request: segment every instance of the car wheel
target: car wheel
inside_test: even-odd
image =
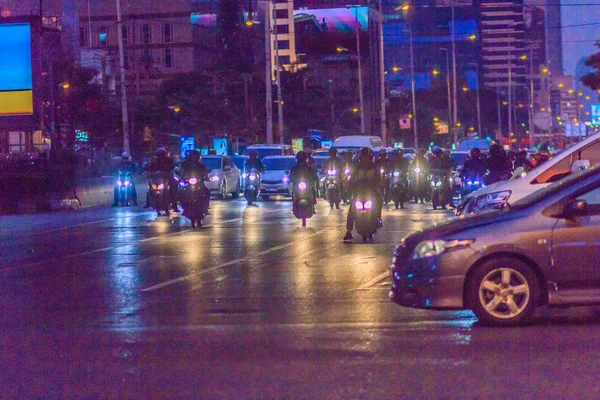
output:
[[[496,326],[513,326],[528,322],[533,317],[539,301],[540,291],[538,279],[530,267],[522,261],[508,257],[490,259],[475,270],[467,285],[466,299],[468,304],[482,324]]]
[[[227,194],[227,187],[224,179],[223,178],[221,185],[219,197],[222,199],[225,199]]]

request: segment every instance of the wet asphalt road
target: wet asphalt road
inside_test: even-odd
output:
[[[600,313],[596,309],[542,310],[537,321],[529,327],[498,329],[480,327],[470,311],[427,311],[402,308],[388,301],[388,268],[394,247],[404,235],[450,215],[412,203],[406,211],[384,210],[384,228],[369,245],[356,238],[354,244],[342,244],[346,210],[330,210],[323,202],[305,230],[291,214],[290,201],[260,202],[248,208],[243,201],[214,201],[205,226],[194,231],[182,217],[161,218],[141,209],[101,209],[67,213],[0,217],[0,398],[475,398],[598,398],[600,394]]]

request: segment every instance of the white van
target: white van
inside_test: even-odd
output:
[[[332,146],[334,148],[341,151],[346,150],[354,151],[363,148],[367,147],[368,148],[383,147],[383,143],[380,137],[376,136],[356,135],[354,136],[341,136],[336,138]]]
[[[600,133],[591,136],[585,140],[558,154],[548,161],[537,166],[532,170],[526,173],[519,169],[515,171],[512,178],[507,181],[498,182],[474,192],[465,197],[457,209],[457,215],[473,213],[492,208],[498,208],[509,202],[514,202],[571,174],[571,173],[582,169],[586,169],[593,165],[600,164]]]

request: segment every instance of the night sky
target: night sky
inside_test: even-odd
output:
[[[575,68],[578,61],[582,58],[599,51],[599,50],[594,44],[594,40],[600,40],[600,0],[562,0],[561,15],[563,28],[562,32],[563,46],[563,68],[566,75],[574,75]],[[565,6],[569,4],[593,4],[597,3],[599,5],[571,6]],[[580,25],[583,24],[594,24],[585,26],[571,27],[567,27],[570,25]]]

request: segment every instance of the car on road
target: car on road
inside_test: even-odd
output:
[[[206,185],[213,195],[215,194],[224,199],[230,192],[233,198],[238,198],[241,190],[240,183],[240,170],[238,169],[230,158],[223,156],[212,156],[202,156],[201,161],[206,167],[212,170],[209,176],[209,180]]]
[[[294,155],[293,149],[291,145],[273,144],[259,144],[255,145],[251,145],[246,148],[243,153],[244,156],[249,156],[251,151],[256,151],[258,154],[258,159],[261,160],[265,157],[269,156],[286,155]]]
[[[391,270],[392,286],[389,297],[400,305],[421,308],[448,309],[471,309],[482,323],[494,325],[513,325],[526,322],[533,317],[537,307],[544,305],[557,307],[600,304],[600,165],[587,170],[575,173],[497,211],[452,219],[406,237],[396,249]]]
[[[295,156],[267,156],[262,160],[265,170],[261,177],[260,188],[260,192],[261,196],[264,200],[268,200],[271,196],[280,195],[291,197],[292,193],[290,184],[289,173],[291,169],[296,163]]]
[[[600,133],[593,135],[572,147],[556,155],[549,160],[539,165],[527,172],[516,170],[512,178],[507,181],[498,182],[465,196],[461,203],[457,208],[457,215],[469,214],[500,207],[508,201],[514,202],[569,175],[574,172],[600,163]]]

